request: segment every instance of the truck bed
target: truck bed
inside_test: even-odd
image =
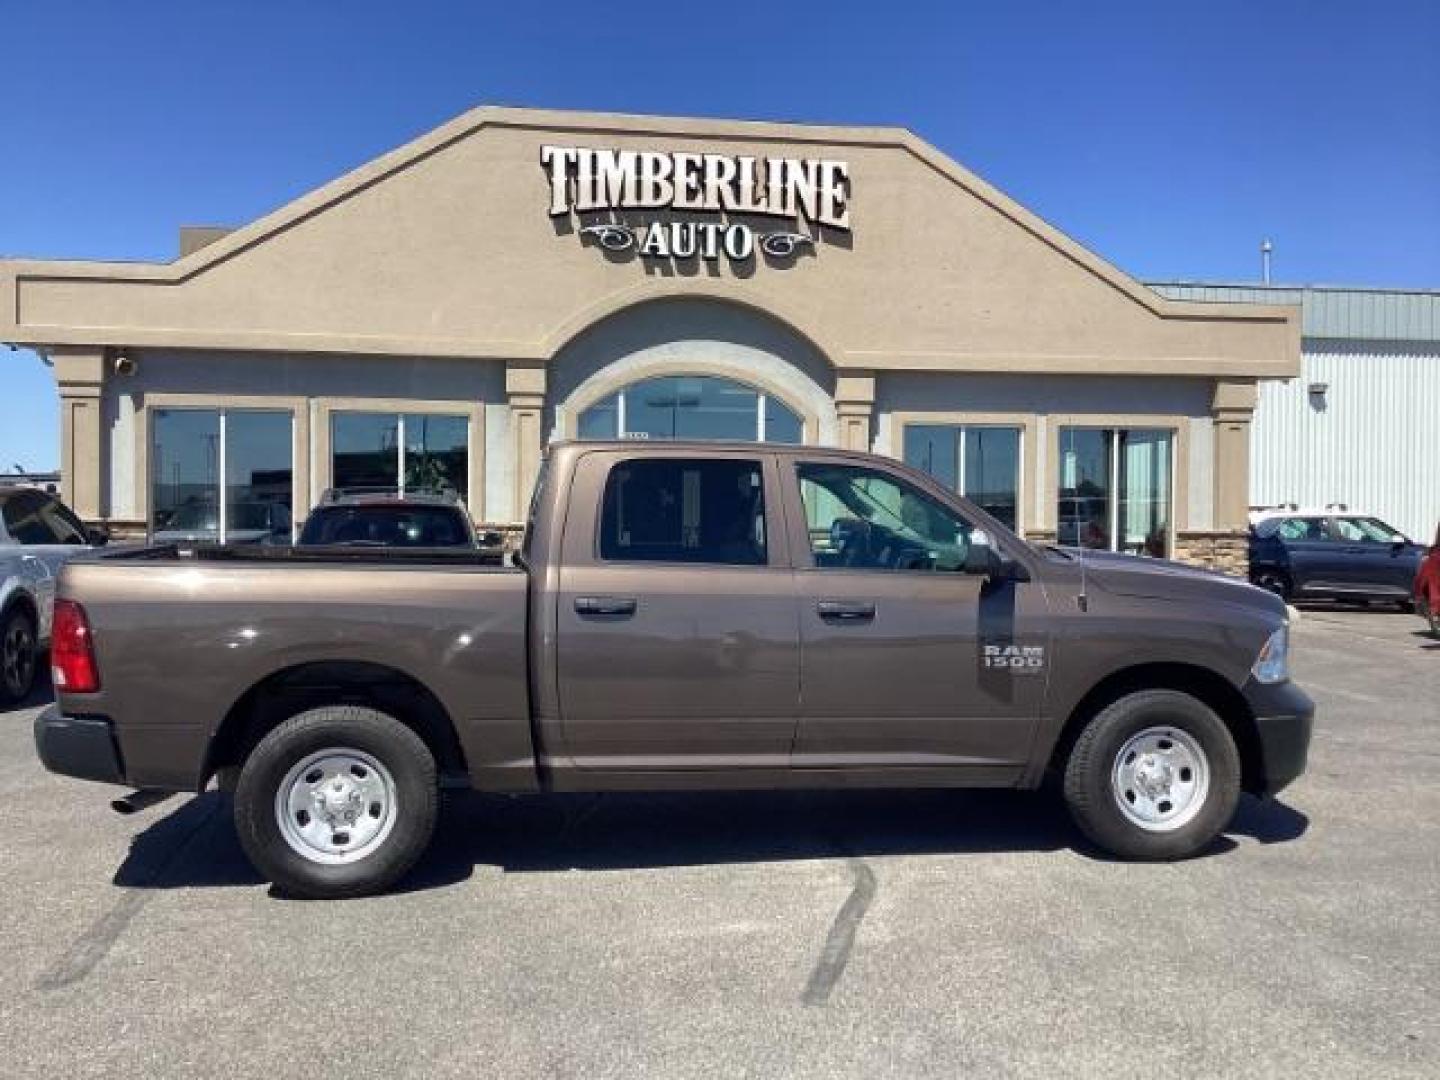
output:
[[[294,692],[296,686],[341,687],[355,683],[410,689],[450,720],[459,746],[449,767],[501,791],[534,787],[527,662],[528,574],[478,551],[433,549],[239,547],[184,549],[164,546],[102,553],[73,561],[61,575],[59,596],[81,601],[90,624],[103,684],[97,693],[65,695],[71,711],[109,719],[114,726],[130,784],[194,789],[212,772],[211,743],[223,744],[222,728],[268,695]]]

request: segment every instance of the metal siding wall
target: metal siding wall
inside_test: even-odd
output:
[[[1306,340],[1300,377],[1288,383],[1262,381],[1252,432],[1251,503],[1294,502],[1310,506],[1342,501],[1352,509],[1374,513],[1413,538],[1429,541],[1440,518],[1440,455],[1437,451],[1437,427],[1440,423],[1440,346],[1435,343],[1384,345]],[[1324,409],[1313,408],[1307,388],[1313,382],[1329,383]]]
[[[1440,341],[1440,290],[1392,290],[1248,285],[1209,285],[1201,283],[1150,283],[1152,290],[1176,300],[1270,304],[1302,304],[1303,333],[1307,338],[1431,342]]]

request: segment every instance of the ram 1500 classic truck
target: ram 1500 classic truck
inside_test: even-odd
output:
[[[1202,851],[1229,822],[1241,791],[1272,793],[1303,772],[1314,706],[1288,678],[1286,606],[1275,596],[1235,579],[1162,561],[1030,545],[923,474],[884,457],[817,448],[747,444],[556,443],[537,482],[522,548],[510,566],[451,550],[238,548],[185,553],[163,547],[72,561],[60,577],[53,663],[58,702],[34,723],[39,756],[51,771],[154,791],[232,789],[237,834],[256,867],[285,891],[309,897],[351,896],[387,888],[420,858],[435,828],[439,786],[450,775],[488,792],[875,786],[1033,787],[1056,775],[1078,826],[1099,847],[1129,859],[1176,859]]]

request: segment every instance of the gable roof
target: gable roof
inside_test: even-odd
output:
[[[618,135],[846,147],[890,149],[904,153],[947,182],[966,193],[1088,275],[1160,320],[1276,325],[1286,337],[1294,336],[1295,308],[1278,304],[1219,304],[1167,298],[1112,265],[906,129],[890,127],[852,127],[629,115],[484,106],[471,110],[189,254],[168,263],[22,260],[0,261],[0,341],[43,345],[133,344],[216,345],[201,335],[148,327],[96,325],[83,318],[35,323],[26,318],[26,292],[37,286],[68,283],[124,283],[178,286],[195,280],[430,159],[485,128],[516,129],[578,135]],[[236,335],[236,347],[284,347],[377,352],[397,349],[441,355],[484,354],[484,343],[364,340],[357,336],[317,333],[285,341],[282,335],[259,335],[248,341]],[[555,341],[489,343],[501,355],[543,355]],[[1273,362],[1264,374],[1281,373]],[[744,292],[720,287],[717,294]],[[704,295],[703,282],[692,290]]]

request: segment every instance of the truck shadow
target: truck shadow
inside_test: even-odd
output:
[[[477,866],[494,866],[508,873],[666,868],[699,865],[918,854],[959,856],[1001,852],[1074,850],[1095,861],[1108,859],[1078,835],[1054,794],[999,791],[861,791],[564,795],[501,797],[458,792],[446,794],[435,840],[426,856],[395,892],[436,889],[469,879]],[[212,791],[189,800],[139,833],[113,880],[118,885],[141,888],[251,886],[263,883],[244,857],[232,825],[227,797]],[[1283,803],[1245,796],[1229,829],[1204,857],[1218,856],[1238,847],[1234,837],[1249,837],[1265,845],[1298,839],[1308,829],[1308,817]]]

